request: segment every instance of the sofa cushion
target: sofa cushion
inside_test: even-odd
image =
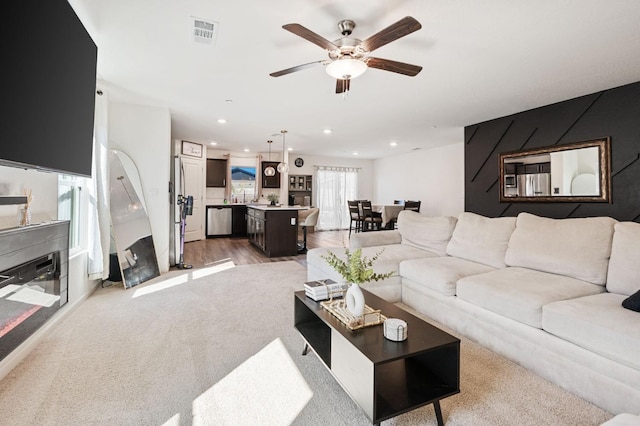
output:
[[[569,277],[517,267],[508,267],[483,274],[470,276],[460,279],[457,284],[457,294],[458,298],[493,312],[537,328],[542,328],[542,306],[552,302],[596,294],[604,291],[603,287]]]
[[[450,241],[447,246],[446,251],[449,255],[498,268],[506,267],[504,260],[509,240],[515,228],[516,217],[505,217],[491,218],[468,212],[464,212],[459,217]]]
[[[403,244],[389,244],[391,245],[368,247],[362,248],[362,256],[371,258],[381,251],[383,251],[373,265],[374,272],[381,273],[394,272],[394,275],[398,275],[399,263],[406,259],[410,259],[436,256],[434,253]],[[315,248],[307,252],[307,262],[314,265],[316,268],[327,271],[327,278],[340,277],[337,273],[322,257],[327,255],[328,250],[332,252],[338,257],[342,259],[346,259],[344,248]],[[340,278],[338,282],[344,281],[344,279]]]
[[[615,225],[606,286],[608,291],[611,292],[629,296],[640,288],[640,224],[633,222],[620,222]]]
[[[405,278],[448,296],[456,296],[456,284],[459,279],[471,275],[485,273],[494,270],[492,267],[478,263],[455,257],[440,257],[406,260],[400,263],[400,275]]]
[[[393,244],[399,244],[402,242],[402,238],[400,234],[397,230],[381,230],[383,231],[369,232],[360,232],[352,234],[349,240],[349,245],[350,249],[360,248],[374,246],[381,246]]]
[[[402,211],[398,216],[398,230],[402,237],[402,244],[430,251],[442,256],[446,255],[445,251],[454,229],[457,219],[449,216],[431,217],[412,211]]]
[[[630,296],[622,301],[622,306],[627,309],[638,312],[640,312],[640,289],[639,291]]]
[[[543,330],[608,358],[636,369],[640,369],[640,321],[637,313],[621,307],[621,303],[625,296],[613,293],[603,293],[601,294],[553,303],[543,306]]]
[[[527,268],[566,276],[601,285],[605,284],[613,234],[613,228],[616,222],[613,218],[605,217],[577,218],[567,219],[553,219],[540,217],[527,213],[520,213],[517,218],[516,228],[511,237],[505,259],[507,265]]]

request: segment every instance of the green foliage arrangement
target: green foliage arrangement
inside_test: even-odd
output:
[[[279,196],[277,194],[273,193],[269,194],[268,193],[267,198],[268,200],[274,203],[277,203],[279,198]]]
[[[346,261],[336,256],[333,252],[329,251],[327,255],[320,256],[339,273],[341,274],[345,281],[359,285],[366,282],[377,281],[390,277],[394,272],[390,272],[382,274],[374,273],[373,268],[373,264],[382,253],[384,249],[377,253],[371,258],[362,255],[362,249],[360,248],[351,251],[347,248],[345,248]]]

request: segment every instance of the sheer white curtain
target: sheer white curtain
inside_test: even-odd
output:
[[[107,92],[98,85],[101,92],[96,98],[96,103],[94,129],[94,143],[93,152],[92,179],[88,189],[89,197],[89,208],[87,214],[87,228],[89,233],[88,246],[88,255],[87,272],[90,279],[106,279],[109,275],[110,227],[109,189],[108,184],[109,180],[108,153],[108,112],[107,107],[108,103]]]
[[[348,229],[350,220],[347,204],[347,200],[352,200],[357,198],[358,190],[358,169],[354,168],[321,166],[316,166],[316,198],[319,211],[318,222],[316,228],[319,230],[325,230]]]
[[[262,188],[263,177],[261,165],[262,160],[262,156],[258,155],[256,158],[256,176],[254,190],[254,196],[253,200],[259,200],[260,188]]]

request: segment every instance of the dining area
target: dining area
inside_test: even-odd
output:
[[[420,212],[421,201],[417,200],[394,200],[394,204],[375,204],[368,200],[349,200],[347,203],[350,217],[349,236],[354,232],[363,232],[383,230],[391,230],[396,228],[398,215],[401,211],[408,210]]]

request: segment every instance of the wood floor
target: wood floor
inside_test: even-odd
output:
[[[251,264],[294,260],[306,266],[306,253],[295,256],[268,258],[260,251],[251,245],[246,237],[242,238],[232,238],[218,237],[185,243],[184,248],[184,264],[188,264],[196,268],[204,267],[221,261],[230,260],[237,264]],[[318,231],[307,234],[307,248],[324,247],[342,247],[348,243],[348,230],[342,231]],[[302,240],[301,234],[298,240]]]

